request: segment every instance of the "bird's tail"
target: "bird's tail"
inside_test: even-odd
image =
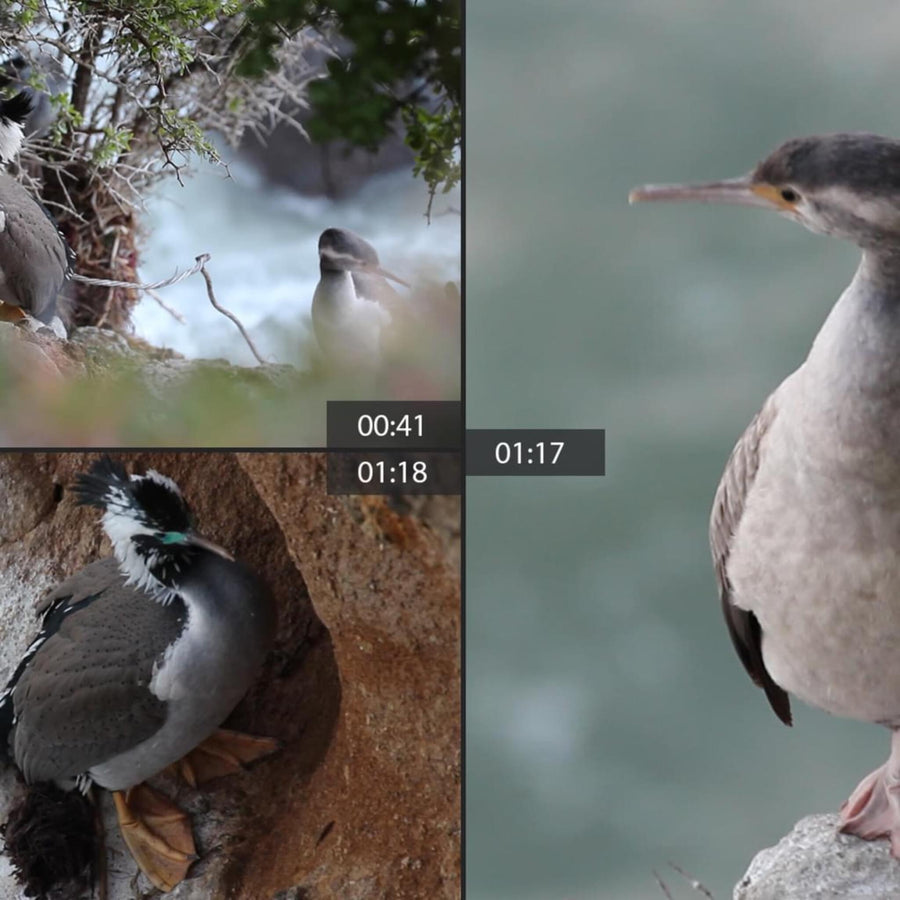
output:
[[[7,764],[10,762],[10,736],[14,722],[14,713],[12,691],[12,686],[8,686],[0,696],[0,763]]]
[[[96,829],[94,819],[94,804],[78,791],[65,791],[49,782],[27,786],[25,796],[11,809],[8,820],[2,827],[6,854],[26,896],[35,897],[81,896],[90,889],[94,879],[94,863],[96,856]]]

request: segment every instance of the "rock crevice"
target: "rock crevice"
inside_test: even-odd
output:
[[[460,781],[458,501],[449,497],[402,505],[403,513],[384,497],[332,497],[325,494],[325,457],[321,454],[151,453],[123,454],[129,468],[155,468],[174,478],[195,510],[199,530],[223,545],[266,578],[278,603],[279,626],[275,645],[257,682],[229,720],[228,726],[280,739],[283,750],[244,773],[216,782],[199,792],[163,779],[162,785],[191,814],[202,861],[171,897],[269,898],[288,891],[305,898],[454,898],[459,896]],[[38,626],[32,610],[48,588],[85,564],[110,552],[93,510],[76,507],[71,496],[58,490],[95,458],[89,454],[10,454],[0,456],[0,679],[5,682]],[[107,814],[110,898],[131,897],[134,869]],[[10,767],[0,775],[0,820],[23,787]],[[0,869],[0,899],[19,895],[11,874]]]

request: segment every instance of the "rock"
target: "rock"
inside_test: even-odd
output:
[[[89,326],[73,328],[67,340],[61,340],[48,329],[33,331],[28,328],[0,322],[0,341],[6,354],[5,361],[18,382],[29,386],[35,382],[60,379],[62,375],[100,377],[120,374],[124,371],[135,372],[150,390],[163,393],[176,382],[185,380],[197,373],[225,373],[250,385],[286,386],[299,375],[297,368],[289,365],[271,363],[250,368],[233,365],[223,359],[188,359],[169,349],[155,347],[137,338],[130,338],[117,331]]]
[[[272,184],[291,188],[301,194],[309,196],[326,196],[335,200],[351,196],[360,190],[373,176],[402,169],[411,169],[414,159],[413,153],[404,143],[403,129],[398,125],[393,133],[373,152],[352,146],[345,141],[337,140],[321,144],[310,143],[294,126],[279,124],[263,143],[253,131],[248,131],[240,149],[242,158],[255,167]],[[309,115],[301,113],[298,117],[303,121]]]
[[[866,841],[839,832],[839,817],[835,814],[818,814],[805,817],[775,846],[761,851],[753,859],[746,873],[734,890],[734,900],[825,900],[836,897],[845,900],[892,900],[900,896],[900,862],[891,856],[889,842],[885,840]]]
[[[221,897],[268,900],[276,895],[311,900],[391,897],[400,900],[450,900],[460,895],[459,508],[457,498],[411,498],[408,503],[380,497],[326,496],[324,454],[150,453],[125,454],[128,467],[155,468],[177,480],[195,511],[199,529],[260,572],[273,590],[280,616],[276,644],[257,683],[227,722],[232,727],[281,739],[284,749],[242,773],[194,790],[163,776],[153,782],[191,813],[201,859],[170,896],[179,900]],[[94,510],[76,506],[64,486],[94,458],[88,453],[0,455],[0,550],[0,688],[38,628],[31,611],[44,592],[61,578],[109,551]],[[134,897],[135,868],[117,832],[109,794],[99,791],[105,816],[110,900]],[[0,770],[0,821],[24,788],[11,767]],[[0,899],[19,895],[4,858],[0,857]]]
[[[62,380],[62,373],[70,369],[62,349],[62,342],[47,329],[40,333],[5,322],[0,322],[0,346],[2,346],[3,364],[9,377],[18,381],[26,380],[33,384],[54,384]]]
[[[321,437],[310,433],[310,417],[288,416],[300,407],[311,378],[293,366],[270,363],[254,367],[241,367],[219,359],[190,359],[114,331],[88,326],[73,329],[67,341],[60,340],[45,328],[38,332],[0,322],[0,405],[5,409],[0,425],[0,446],[51,446],[194,445],[307,446],[324,444],[324,400],[317,404],[322,407]]]

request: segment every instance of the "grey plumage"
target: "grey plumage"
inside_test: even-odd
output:
[[[191,513],[173,481],[154,471],[129,476],[122,466],[104,457],[75,483],[79,501],[105,509],[104,522],[118,556],[92,563],[56,587],[42,602],[42,631],[28,649],[0,699],[0,739],[28,781],[96,783],[112,790],[124,790],[145,780],[193,750],[223,722],[254,680],[274,637],[275,611],[268,588],[251,570],[193,531]]]
[[[0,171],[0,293],[0,297],[4,302],[21,308],[40,321],[48,324],[57,313],[57,302],[70,270],[70,261],[66,244],[55,224],[46,212],[16,180]]]
[[[72,258],[66,243],[47,210],[14,179],[4,172],[0,171],[0,300],[9,305],[18,307],[39,321],[49,324],[58,314],[58,300],[60,292],[71,271]],[[0,170],[9,164],[18,152],[22,141],[24,124],[31,109],[31,101],[23,91],[11,98],[0,102]]]
[[[17,90],[26,95],[30,103],[30,109],[24,122],[24,131],[26,135],[43,135],[58,117],[57,105],[52,98],[62,94],[67,94],[71,84],[60,62],[50,55],[41,53],[35,56],[33,65],[31,61],[20,54],[14,55],[0,66],[0,88]],[[31,83],[35,76],[40,87],[35,87]]]
[[[386,282],[388,278],[403,284],[407,283],[382,268],[375,248],[360,236],[346,229],[328,228],[320,236],[318,244],[320,264],[320,279],[315,290],[311,308],[313,329],[320,348],[329,361],[344,366],[374,367],[379,363],[382,351],[382,336],[390,325],[392,313],[398,309],[399,294]]]
[[[165,606],[148,600],[126,584],[114,557],[93,563],[54,589],[47,599],[51,604],[48,613],[62,614],[61,620],[20,675],[10,696],[15,718],[9,740],[13,757],[28,782],[75,779],[97,763],[123,752],[156,732],[165,720],[165,703],[148,691],[153,667],[161,658],[160,642],[171,643],[182,632],[185,618],[184,603]],[[121,672],[123,677],[110,677],[112,672]]]
[[[869,134],[835,134],[788,141],[745,176],[693,185],[651,185],[633,190],[629,200],[688,200],[730,203],[774,210],[816,232],[850,240],[862,249],[862,258],[852,281],[831,310],[802,365],[778,386],[734,448],[716,494],[709,532],[721,602],[732,641],[746,670],[766,694],[779,719],[790,725],[789,693],[833,714],[886,725],[892,732],[889,761],[862,780],[841,809],[841,829],[866,839],[890,837],[892,855],[900,855],[900,531],[900,141]]]
[[[731,639],[741,661],[753,681],[763,689],[776,715],[787,725],[792,721],[789,698],[786,692],[774,682],[765,666],[762,649],[762,636],[758,620],[754,614],[735,605],[732,596],[732,587],[727,570],[734,533],[741,519],[748,494],[758,469],[761,444],[776,413],[774,400],[770,397],[762,409],[754,418],[733,450],[715,494],[710,525],[710,541],[717,584],[723,612]]]
[[[166,703],[166,719],[157,732],[113,757],[93,763],[89,771],[92,780],[109,789],[123,789],[152,776],[171,763],[177,761],[204,740],[225,720],[256,678],[275,635],[275,607],[267,588],[250,569],[238,562],[208,552],[199,557],[189,574],[181,578],[179,592],[188,611],[185,631],[154,666],[148,690]],[[157,636],[152,643],[158,651],[163,643]]]
[[[826,187],[841,186],[863,195],[883,197],[886,191],[900,191],[900,144],[894,139],[864,132],[852,133],[845,132],[790,139],[783,144],[757,165],[753,173],[754,180],[763,183],[793,185],[806,190],[820,190]]]

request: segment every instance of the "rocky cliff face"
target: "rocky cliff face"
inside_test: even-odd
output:
[[[171,896],[181,898],[426,898],[438,900],[460,896],[459,508],[454,498],[329,497],[325,493],[325,457],[320,454],[151,453],[123,454],[128,467],[154,468],[174,478],[195,510],[199,529],[261,573],[272,587],[279,609],[278,636],[260,679],[227,723],[234,728],[281,739],[284,750],[241,773],[195,791],[166,779],[158,783],[192,814],[201,861]],[[5,682],[38,626],[31,610],[48,587],[109,550],[93,510],[76,507],[64,486],[94,458],[89,454],[12,454],[0,454],[0,679]],[[135,866],[122,847],[106,793],[102,791],[110,898],[134,896]],[[0,819],[23,788],[11,768],[0,775]],[[19,896],[8,867],[0,870],[0,897]]]

